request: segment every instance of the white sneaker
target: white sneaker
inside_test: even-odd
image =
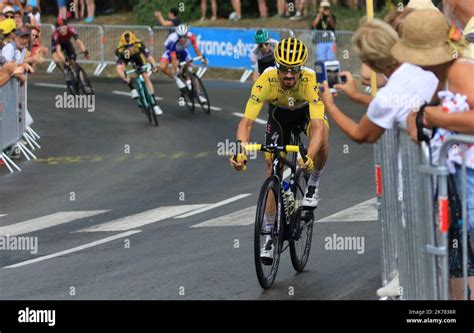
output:
[[[159,106],[155,105],[153,108],[154,112],[157,116],[159,116],[163,114],[163,112]]]
[[[136,89],[132,89],[131,91],[131,95],[133,99],[135,99],[139,97],[139,95]]]
[[[271,265],[273,264],[274,248],[273,241],[270,239],[266,244],[264,247],[262,247],[260,255],[262,263],[265,265]]]
[[[207,103],[207,99],[203,96],[199,95],[198,98],[200,102],[201,103],[203,103],[201,104]]]
[[[315,186],[308,186],[306,192],[302,201],[302,206],[306,207],[315,208],[317,207],[320,199],[319,196],[319,189]]]
[[[179,89],[183,89],[186,88],[186,84],[180,79],[178,79],[177,78],[176,83]]]

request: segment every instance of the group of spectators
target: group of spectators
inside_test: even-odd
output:
[[[95,18],[95,11],[96,7],[95,4],[95,0],[57,0],[58,14],[58,18],[69,19],[73,17],[77,20],[83,20],[84,23],[92,23]],[[86,14],[86,9],[87,11],[87,17]]]
[[[48,52],[47,48],[41,46],[40,39],[41,28],[38,24],[34,24],[30,21],[26,19],[21,19],[26,17],[22,11],[27,7],[14,7],[15,3],[9,3],[6,5],[2,4],[2,9],[0,19],[0,86],[4,85],[13,78],[17,78],[22,85],[25,81],[25,73],[34,73],[34,67],[38,64],[44,62],[44,57]]]
[[[347,78],[347,83],[334,86],[355,102],[367,107],[367,113],[357,122],[348,117],[338,106],[335,98],[325,82],[321,97],[326,107],[326,112],[348,137],[359,143],[374,143],[383,135],[384,131],[395,127],[400,123],[405,126],[413,140],[417,142],[422,136],[419,121],[426,128],[435,130],[433,136],[426,139],[431,147],[433,157],[439,156],[439,149],[446,136],[455,133],[474,135],[474,6],[471,0],[444,0],[442,10],[437,9],[430,0],[412,0],[407,7],[392,14],[384,21],[376,19],[363,21],[353,37],[353,45],[363,63],[361,74],[362,82],[370,85],[370,70],[376,71],[378,91],[374,98],[358,91],[352,74],[348,72],[340,73]],[[463,186],[460,175],[462,161],[460,149],[452,149],[448,158],[452,175],[449,182],[451,219],[449,234],[449,259],[452,295],[453,299],[463,299],[462,245],[460,210],[459,192]],[[465,154],[467,169],[467,221],[469,234],[474,233],[474,146],[470,146]],[[474,299],[474,262],[472,258],[472,239],[468,245],[468,280],[471,299]],[[433,163],[437,164],[437,158],[433,158]]]
[[[284,18],[288,18],[291,20],[301,20],[308,16],[313,8],[315,13],[317,12],[317,0],[276,0],[275,3],[277,10],[275,16]],[[201,0],[201,21],[206,20],[207,14],[208,2],[211,2],[211,20],[217,20],[218,6],[217,0]],[[238,20],[242,18],[241,1],[239,0],[230,0],[234,11],[229,15],[229,19],[234,20]],[[259,13],[261,19],[265,19],[269,18],[269,10],[267,4],[267,0],[257,0]],[[325,2],[330,5],[330,2],[324,1]]]

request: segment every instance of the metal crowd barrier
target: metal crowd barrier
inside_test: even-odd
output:
[[[15,170],[21,171],[20,167],[12,160],[7,152],[15,149],[19,149],[21,157],[22,154],[27,160],[36,159],[32,151],[41,148],[36,141],[41,137],[31,128],[32,120],[27,109],[27,82],[21,87],[16,79],[12,79],[0,88],[0,158],[11,173]]]
[[[77,30],[79,37],[84,43],[88,49],[92,58],[88,60],[80,56],[77,62],[88,64],[97,64],[94,75],[100,75],[107,65],[115,64],[115,51],[122,33],[127,30],[133,31],[146,45],[150,50],[155,59],[159,60],[164,51],[164,43],[170,32],[170,27],[154,27],[135,25],[96,25],[74,24],[73,27]],[[353,32],[341,31],[335,33],[337,48],[336,54],[340,62],[343,70],[347,70],[357,75],[359,73],[360,65],[359,57],[352,55],[351,46],[351,40]],[[279,33],[281,39],[294,36],[303,40],[311,50],[308,61],[308,66],[313,67],[316,60],[316,52],[317,44],[327,40],[326,36],[327,32],[310,30],[271,29],[269,30]],[[51,36],[55,28],[50,24],[42,24],[41,39],[42,45],[49,47],[51,46]],[[252,72],[250,68],[244,71],[241,80],[242,83],[250,76]],[[50,73],[55,70],[55,65],[52,61],[50,52],[47,60],[51,61],[48,71]],[[226,28],[231,32],[234,28]]]
[[[449,268],[447,220],[449,216],[447,210],[447,178],[449,173],[446,163],[447,149],[454,143],[474,143],[474,136],[451,136],[444,144],[438,166],[432,166],[428,148],[424,142],[421,146],[413,142],[403,128],[399,128],[391,130],[387,130],[375,149],[376,178],[379,207],[379,219],[382,229],[382,282],[385,287],[394,279],[398,279],[398,291],[390,296],[410,300],[449,300]],[[463,241],[464,253],[464,283],[467,287],[467,234],[466,223],[464,223]],[[463,221],[466,221],[466,197],[465,192],[462,197],[463,213]],[[463,182],[467,183],[464,175]]]

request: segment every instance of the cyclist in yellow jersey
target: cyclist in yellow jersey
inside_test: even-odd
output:
[[[292,37],[279,42],[274,51],[276,67],[267,68],[254,84],[242,119],[239,124],[237,132],[237,140],[248,144],[253,124],[266,102],[272,105],[266,128],[266,144],[285,145],[290,144],[290,130],[294,127],[300,128],[310,139],[306,163],[300,162],[300,166],[311,172],[302,205],[309,208],[316,208],[319,201],[319,180],[322,173],[327,159],[329,147],[328,142],[329,127],[323,103],[319,96],[319,85],[316,80],[316,75],[314,71],[303,66],[308,56],[307,47],[299,40]],[[247,158],[245,154],[238,154],[235,161],[232,157],[229,162],[237,170],[245,169]],[[272,168],[272,162],[271,157],[267,155],[267,174],[271,176]]]

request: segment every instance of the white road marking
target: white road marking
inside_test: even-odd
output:
[[[355,222],[368,221],[378,221],[378,212],[376,206],[376,198],[373,198],[358,204],[317,221],[315,222],[347,222],[351,221]]]
[[[0,214],[0,218],[1,217],[7,216],[7,214]]]
[[[117,95],[126,96],[131,98],[131,92],[119,91],[112,91],[113,94]],[[160,101],[164,99],[161,97],[155,96],[156,101],[157,100],[161,100]]]
[[[209,227],[232,226],[240,226],[253,224],[255,222],[256,206],[252,206],[242,210],[232,213],[200,223],[192,226],[192,228],[201,227]]]
[[[90,232],[121,231],[125,231],[161,221],[187,212],[208,206],[208,204],[196,204],[194,205],[189,205],[167,206],[161,207],[126,217],[124,217],[94,226],[75,231],[78,232]]]
[[[37,86],[44,87],[56,88],[67,89],[67,86],[62,84],[58,84],[42,83],[36,83],[33,85]]]
[[[257,118],[256,120],[255,118],[255,122],[261,124],[266,125],[267,123],[268,122],[259,118]],[[244,114],[235,112],[233,113],[231,113],[235,116],[242,118],[244,117]]]
[[[12,236],[24,234],[33,232],[74,221],[80,219],[102,214],[109,211],[107,210],[98,210],[96,211],[79,211],[59,212],[45,216],[10,225],[5,226],[0,228],[0,236],[4,235],[8,235]]]
[[[66,250],[48,255],[40,257],[4,267],[5,268],[14,268],[23,266],[39,262],[53,258],[58,257],[83,250],[89,248],[109,242],[114,240],[132,235],[141,232],[140,230],[133,230],[112,236],[96,241],[83,245]]]
[[[201,213],[205,211],[211,210],[227,204],[241,199],[251,195],[250,193],[246,194],[243,194],[235,196],[217,203],[209,205],[200,209],[181,215],[174,217],[175,218],[184,218]]]
[[[210,109],[214,111],[221,111],[224,110],[220,107],[211,106]]]

